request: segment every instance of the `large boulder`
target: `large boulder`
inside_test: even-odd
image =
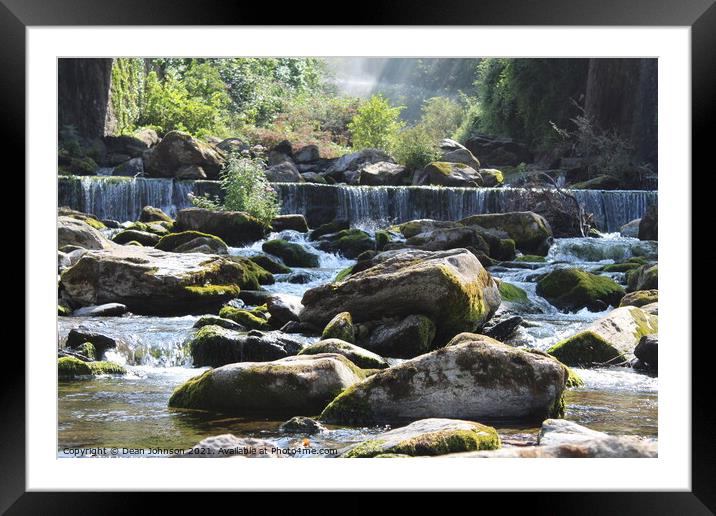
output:
[[[404,427],[397,428],[377,435],[370,439],[351,447],[340,456],[347,458],[368,458],[383,454],[396,454],[412,456],[435,456],[453,453],[480,450],[491,450],[500,448],[501,444],[499,436],[494,428],[476,422],[453,419],[430,418],[416,421]]]
[[[440,145],[441,156],[439,161],[464,164],[475,170],[480,170],[480,161],[474,156],[472,152],[462,145],[455,141],[450,139],[444,139]]]
[[[299,317],[303,308],[300,297],[287,294],[275,294],[270,297],[267,302],[267,308],[271,317],[270,322],[276,327],[282,326],[291,321],[299,321]]]
[[[302,343],[280,332],[252,332],[248,334],[242,333],[216,325],[207,325],[200,328],[187,344],[194,366],[200,367],[205,366],[216,367],[231,363],[250,361],[255,362],[265,362],[279,359],[297,354],[303,347]]]
[[[147,223],[148,222],[162,222],[173,223],[173,219],[159,208],[151,206],[144,206],[140,215],[139,220],[141,222]]]
[[[606,316],[594,322],[584,330],[555,344],[547,352],[565,364],[571,366],[591,367],[606,364],[623,364],[633,357],[633,350],[643,336],[658,333],[658,317],[650,314],[637,307],[621,307],[612,311]]]
[[[635,219],[625,224],[620,227],[620,235],[623,237],[634,238],[638,238],[639,230],[641,219]]]
[[[177,233],[171,233],[164,236],[155,243],[155,248],[163,251],[172,252],[199,252],[207,254],[228,254],[228,247],[225,242],[216,236],[196,231],[184,231]]]
[[[411,221],[405,222],[397,226],[397,228],[403,235],[407,239],[423,233],[427,233],[441,229],[448,229],[459,228],[463,226],[458,222],[433,220],[431,219],[417,219]]]
[[[377,162],[362,167],[359,182],[362,185],[375,186],[402,185],[408,180],[409,172],[404,166],[390,162]]]
[[[643,335],[634,350],[634,356],[639,360],[639,365],[652,372],[656,372],[658,369],[658,334]]]
[[[480,231],[470,227],[456,227],[452,228],[439,228],[415,235],[405,240],[407,245],[430,251],[436,251],[453,249],[458,248],[474,248],[486,254],[490,253],[490,247],[483,237]]]
[[[180,169],[189,166],[198,167],[206,178],[213,179],[217,177],[220,170],[224,163],[224,156],[212,146],[196,139],[187,133],[176,131],[170,131],[152,150],[145,154],[144,169],[153,177],[175,177]]]
[[[101,358],[107,349],[116,349],[117,345],[117,341],[113,338],[81,327],[73,329],[68,333],[65,343],[65,347],[71,349],[78,349],[84,344],[89,342],[94,346],[96,358]]]
[[[169,253],[149,248],[130,246],[118,246],[112,249],[87,251],[74,265],[63,272],[60,279],[61,286],[70,303],[81,306],[94,305],[115,302],[124,304],[132,313],[144,315],[182,315],[216,309],[224,302],[238,295],[245,271],[241,264],[220,257],[201,254],[189,254]]]
[[[58,249],[68,245],[80,247],[87,249],[110,249],[115,245],[106,238],[96,229],[83,220],[68,216],[58,216],[57,220],[58,242]]]
[[[398,251],[367,269],[350,275],[345,281],[320,286],[305,292],[302,301],[304,308],[300,320],[321,327],[340,312],[350,312],[355,322],[376,320],[389,316],[405,316],[413,314],[423,314],[436,321],[438,341],[445,342],[451,337],[463,331],[473,331],[492,316],[500,304],[500,297],[496,283],[473,254],[462,248],[448,251],[436,252],[409,250]]]
[[[232,434],[221,434],[223,435],[212,436],[204,439],[178,456],[184,458],[244,458],[248,459],[263,458],[282,458],[278,453],[279,447],[278,443],[261,439],[241,437],[237,437]]]
[[[133,242],[141,244],[143,246],[153,247],[159,242],[160,238],[158,235],[149,232],[132,229],[128,229],[121,231],[114,236],[112,240],[116,243],[121,245],[125,245]]]
[[[178,211],[174,231],[184,231],[191,230],[218,236],[229,245],[238,247],[246,245],[261,239],[267,234],[268,228],[254,217],[243,212],[229,211],[218,211],[199,208],[189,208]]]
[[[310,416],[318,413],[341,392],[364,378],[365,374],[344,356],[333,354],[320,354],[316,355],[294,356],[271,362],[245,362],[231,364],[207,371],[203,374],[188,381],[175,390],[169,400],[169,407],[196,409],[242,415],[284,416],[306,415]]]
[[[558,445],[570,443],[581,443],[599,438],[607,437],[607,434],[590,429],[574,422],[563,419],[546,419],[542,424],[538,437],[538,444],[543,446]]]
[[[421,185],[433,185],[457,187],[478,187],[483,185],[483,181],[479,172],[475,169],[465,164],[441,161],[428,164],[422,171],[422,173],[416,173],[414,179],[414,184]]]
[[[546,256],[553,241],[553,235],[550,225],[545,218],[533,212],[509,212],[502,213],[475,215],[463,219],[459,222],[466,226],[476,226],[494,231],[497,236],[514,240],[517,249],[525,253]]]
[[[322,333],[321,339],[338,339],[350,343],[355,343],[355,330],[350,312],[341,312],[332,318],[325,327]]]
[[[280,232],[286,230],[292,230],[304,233],[308,232],[309,230],[305,217],[300,214],[290,214],[286,215],[280,215],[275,217],[271,222],[271,226],[274,231]]]
[[[517,446],[491,451],[480,451],[459,453],[443,456],[447,458],[605,458],[654,458],[658,457],[657,442],[649,440],[644,440],[635,436],[605,436],[573,443],[539,446]]]
[[[292,161],[283,161],[270,167],[265,171],[266,179],[270,182],[306,182]]]
[[[648,206],[639,224],[638,238],[641,240],[658,240],[658,204],[653,204]]]
[[[347,358],[357,366],[364,369],[384,369],[390,365],[382,357],[372,352],[350,343],[336,338],[321,340],[302,349],[298,355],[312,355],[324,353],[333,353],[345,356]]]
[[[658,264],[645,264],[636,269],[628,271],[626,276],[628,288],[630,292],[646,290],[654,290],[658,289]]]
[[[621,299],[619,307],[630,306],[642,307],[649,304],[658,302],[658,289],[650,289],[648,290],[642,290],[628,293]]]
[[[553,305],[562,310],[576,312],[586,307],[592,311],[601,311],[610,306],[618,306],[625,293],[623,288],[611,279],[605,276],[597,275],[575,268],[565,268],[552,271],[539,280],[537,284],[536,293],[549,301]]]
[[[356,171],[364,165],[382,162],[394,163],[394,161],[388,154],[381,150],[372,148],[368,148],[355,152],[344,155],[337,159],[326,171],[327,174],[332,175],[340,174],[350,170]]]
[[[356,259],[362,252],[370,250],[374,250],[376,246],[375,240],[366,232],[356,228],[351,229],[345,229],[333,234],[325,235],[319,240],[317,245],[322,251],[340,254],[349,259]]]
[[[445,347],[407,361],[375,374],[345,391],[329,404],[321,415],[321,420],[331,423],[352,424],[384,423],[433,417],[456,418],[474,420],[507,419],[529,421],[541,421],[548,417],[559,417],[563,411],[562,395],[568,376],[567,369],[557,361],[543,354],[533,353],[505,345],[482,335],[464,333],[457,336]]]

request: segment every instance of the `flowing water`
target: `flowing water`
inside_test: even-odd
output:
[[[169,409],[166,404],[173,389],[206,369],[191,367],[191,360],[185,352],[184,344],[192,334],[196,316],[170,317],[125,316],[84,318],[59,317],[58,336],[61,342],[72,328],[82,327],[116,338],[120,346],[106,358],[125,364],[130,373],[125,377],[99,377],[89,380],[59,383],[59,419],[58,456],[72,456],[62,450],[68,447],[112,447],[135,448],[187,449],[208,436],[224,433],[269,439],[287,447],[297,446],[302,436],[281,433],[278,420],[248,419]],[[561,339],[577,332],[608,312],[595,313],[584,310],[574,314],[563,314],[535,293],[535,277],[560,266],[576,265],[586,270],[632,256],[654,256],[657,250],[652,244],[612,234],[600,239],[557,239],[544,263],[518,263],[493,268],[492,274],[526,290],[532,303],[520,315],[530,324],[520,328],[508,343],[544,350]],[[657,436],[657,379],[622,366],[588,370],[575,369],[585,382],[584,387],[569,390],[566,395],[566,418],[598,430],[614,434],[631,434],[651,438]],[[267,290],[301,296],[309,288],[331,281],[338,272],[355,262],[314,248],[304,235],[290,230],[267,237],[279,237],[302,244],[320,256],[320,267],[315,269],[295,268],[291,275],[276,275],[276,284],[266,286]],[[329,431],[310,437],[313,445],[339,449],[383,430],[379,428],[347,428],[329,427]],[[539,428],[504,426],[497,427],[507,445],[533,443]],[[260,253],[262,241],[247,247],[230,249],[231,254],[247,256]],[[295,275],[305,275],[304,283],[294,283]],[[623,274],[611,275],[618,281],[624,281]],[[316,337],[305,337],[306,344]]]

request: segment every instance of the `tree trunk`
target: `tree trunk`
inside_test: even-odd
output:
[[[70,58],[60,58],[58,62],[58,118],[59,128],[70,125],[75,127],[79,136],[87,140],[92,140],[111,133],[112,121],[112,114],[109,105],[111,81],[112,59]]]

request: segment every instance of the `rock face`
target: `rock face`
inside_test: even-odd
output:
[[[303,182],[305,181],[296,167],[291,161],[284,161],[270,167],[265,171],[266,179],[271,182]]]
[[[199,254],[168,253],[154,249],[132,246],[118,246],[113,249],[88,251],[74,265],[63,272],[60,279],[61,286],[71,303],[82,306],[110,303],[125,304],[132,313],[144,315],[182,315],[217,308],[224,302],[238,295],[240,282],[245,272],[241,265],[224,258]]]
[[[463,163],[454,163],[441,161],[428,164],[423,170],[421,174],[416,174],[414,183],[418,185],[436,185],[458,187],[478,187],[483,185],[482,177],[478,171]]]
[[[514,240],[517,249],[527,254],[546,256],[553,241],[553,235],[549,224],[545,218],[533,212],[510,212],[492,214],[474,215],[461,220],[460,223],[466,226],[477,226],[495,231],[497,235]]]
[[[388,367],[388,363],[380,356],[372,352],[350,343],[336,338],[320,340],[320,341],[301,350],[300,355],[313,355],[323,353],[333,353],[345,356],[347,358],[357,366],[363,369],[383,369]]]
[[[645,264],[638,268],[628,272],[626,277],[629,291],[658,290],[658,264]]]
[[[308,232],[309,230],[305,217],[300,214],[289,214],[287,215],[280,215],[274,218],[271,223],[272,229],[278,232],[286,230],[292,230],[304,233]]]
[[[303,347],[302,343],[280,332],[251,332],[247,335],[216,325],[205,325],[189,340],[188,347],[193,360],[193,364],[198,367],[207,366],[216,367],[231,363],[248,361],[257,362],[265,362],[279,359],[297,354]]]
[[[174,391],[169,401],[169,407],[198,409],[242,415],[272,415],[281,416],[310,415],[318,413],[339,393],[362,379],[363,372],[343,356],[332,354],[313,355],[290,357],[272,362],[258,363],[247,362],[231,364],[210,370],[188,381]]]
[[[175,177],[178,171],[184,167],[192,166],[201,170],[206,178],[213,179],[217,177],[220,170],[224,163],[224,156],[213,147],[194,138],[190,134],[177,131],[171,131],[148,153],[143,166],[154,177]]]
[[[606,363],[617,364],[625,362],[630,358],[636,345],[643,336],[658,333],[658,317],[649,314],[637,307],[622,307],[612,311],[605,317],[594,322],[583,331],[552,346],[547,352],[557,358],[566,365],[589,367]]]
[[[463,249],[435,252],[405,250],[387,254],[388,258],[365,270],[350,275],[345,281],[320,286],[305,292],[302,301],[304,308],[300,320],[321,327],[339,312],[350,312],[355,322],[376,320],[389,316],[425,315],[436,322],[438,341],[444,342],[459,332],[474,330],[492,316],[500,304],[500,297],[496,283],[473,254]]]
[[[439,161],[465,164],[475,170],[480,170],[481,165],[478,159],[467,148],[455,141],[450,139],[445,139],[440,143],[441,157]]]
[[[416,421],[404,427],[394,429],[380,434],[369,440],[354,446],[341,455],[346,458],[367,458],[382,454],[398,454],[412,456],[435,456],[453,453],[480,450],[491,450],[500,448],[501,444],[499,436],[494,428],[474,422],[454,419],[448,419],[430,418]]]
[[[638,238],[641,240],[658,240],[658,204],[653,204],[648,207],[639,224]]]
[[[179,211],[175,225],[175,231],[184,231],[191,230],[214,235],[220,238],[230,246],[243,246],[261,239],[266,235],[268,228],[257,219],[243,212],[227,211],[216,211],[199,208],[188,208]]]
[[[403,185],[408,179],[408,171],[404,166],[389,162],[379,162],[364,166],[361,170],[360,179],[360,185],[377,186],[385,186],[392,185],[396,186]]]
[[[555,269],[537,282],[536,293],[546,299],[559,309],[575,312],[585,307],[592,311],[602,311],[608,306],[618,306],[624,294],[624,289],[608,277],[592,274],[576,268]]]
[[[381,162],[395,162],[392,158],[383,151],[377,149],[367,148],[356,152],[344,155],[339,158],[327,169],[326,173],[330,175],[336,175],[351,170],[358,170],[363,165]]]
[[[85,222],[69,216],[59,216],[57,220],[58,242],[58,248],[68,245],[76,246],[88,249],[107,249],[111,248],[115,245],[106,238],[98,231]]]
[[[445,347],[379,372],[347,390],[335,399],[321,414],[321,421],[347,424],[386,423],[430,417],[457,418],[475,420],[507,419],[511,420],[538,421],[561,414],[563,409],[562,395],[567,379],[567,370],[563,365],[545,355],[532,353],[505,345],[484,336],[464,333],[457,336]]]

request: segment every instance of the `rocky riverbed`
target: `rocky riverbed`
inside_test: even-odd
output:
[[[592,238],[556,238],[547,220],[530,211],[468,216],[459,220],[361,221],[336,220],[309,228],[302,215],[281,215],[268,229],[245,214],[187,208],[172,217],[146,206],[137,220],[119,223],[63,208],[58,219],[59,309],[58,335],[59,407],[58,456],[73,456],[64,450],[71,447],[112,447],[144,450],[126,456],[149,455],[152,448],[187,450],[197,445],[212,451],[248,446],[268,449],[267,456],[315,457],[332,456],[358,457],[436,455],[503,456],[655,456],[657,435],[658,243],[612,232]],[[281,452],[281,450],[332,449],[328,455]]]

